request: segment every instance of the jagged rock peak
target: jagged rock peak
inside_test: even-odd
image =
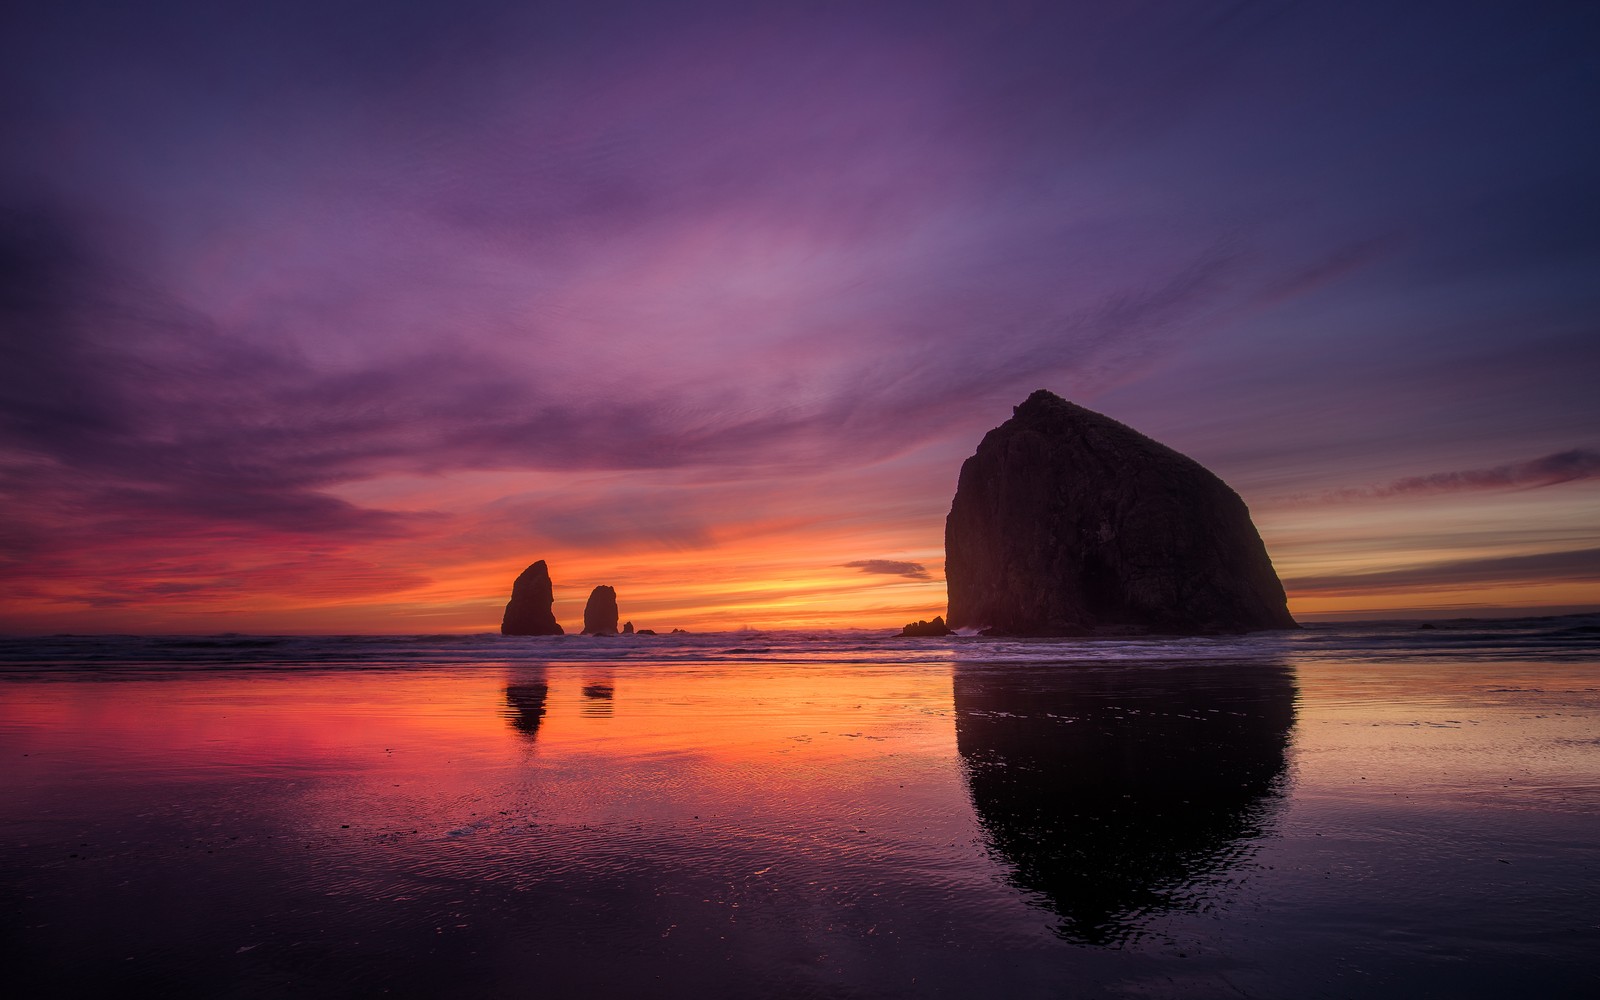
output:
[[[940,637],[952,634],[943,616],[936,616],[932,621],[920,620],[905,625],[899,636],[903,637]]]
[[[562,635],[564,631],[552,614],[553,588],[545,561],[540,559],[525,569],[515,580],[511,597],[505,609],[501,630],[504,635]]]
[[[988,433],[963,467],[945,530],[949,627],[985,627],[1002,634],[1205,633],[1294,627],[1281,585],[1243,501],[1226,484],[1195,461],[1110,418],[1039,389],[1014,409],[1014,417]]]
[[[611,586],[601,585],[594,588],[585,607],[583,633],[590,635],[617,635],[619,615],[615,591]]]

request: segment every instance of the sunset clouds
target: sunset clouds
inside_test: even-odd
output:
[[[1600,143],[1580,122],[1595,90],[1592,18],[1456,4],[1443,19],[1415,10],[1202,4],[1145,12],[1066,5],[498,5],[279,4],[248,11],[172,2],[131,7],[68,3],[7,11],[0,48],[0,464],[2,628],[295,628],[402,630],[492,628],[510,578],[533,558],[548,558],[559,584],[612,583],[667,615],[707,623],[898,622],[943,609],[941,523],[962,457],[1033,388],[1050,387],[1190,453],[1232,482],[1269,527],[1282,497],[1405,502],[1529,485],[1555,505],[1594,488],[1597,210],[1590,190]],[[1269,545],[1286,579],[1322,576],[1315,529],[1298,523]],[[1478,526],[1440,563],[1515,556],[1491,526]],[[1371,537],[1349,570],[1380,573],[1395,542]]]
[[[1463,491],[1546,487],[1600,477],[1600,452],[1580,447],[1522,462],[1510,463],[1489,468],[1442,472],[1406,477],[1386,484],[1364,488],[1351,488],[1330,492],[1325,498],[1335,500],[1352,500]]]

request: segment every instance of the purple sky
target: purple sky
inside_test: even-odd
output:
[[[536,4],[344,2],[8,4],[0,18],[0,546],[0,629],[492,629],[513,576],[536,557],[550,559],[562,601],[605,581],[659,615],[708,625],[897,622],[943,606],[941,526],[961,459],[1033,389],[1043,386],[1130,424],[1212,467],[1246,497],[1300,613],[1600,606],[1600,128],[1600,9],[1574,4]]]

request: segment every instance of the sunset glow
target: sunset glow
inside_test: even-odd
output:
[[[574,626],[592,586],[615,586],[623,618],[649,629],[889,628],[944,612],[943,527],[961,463],[1032,389],[1048,388],[1194,457],[1248,502],[1298,616],[1473,615],[1600,608],[1600,291],[1593,178],[1600,173],[1592,26],[1490,3],[1436,13],[1383,4],[1149,8],[1094,4],[749,5],[275,4],[229,14],[176,0],[114,8],[23,4],[0,20],[0,348],[0,632],[471,632],[496,630],[513,578],[537,558],[550,564],[559,621]]]

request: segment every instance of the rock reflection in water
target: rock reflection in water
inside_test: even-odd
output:
[[[1093,945],[1117,945],[1140,937],[1153,914],[1194,906],[1206,897],[1209,879],[1248,853],[1284,789],[1286,748],[1296,714],[1293,670],[1280,662],[1171,662],[1106,666],[1077,664],[957,665],[953,673],[957,742],[973,803],[992,850],[1019,888],[1041,895],[1061,920],[1056,930],[1063,938]]]
[[[534,667],[520,670],[506,685],[505,698],[509,711],[505,714],[510,725],[530,740],[535,738],[545,716],[549,687],[544,668]]]
[[[608,717],[612,716],[614,693],[614,672],[609,669],[594,671],[585,679],[582,690],[583,698],[582,715],[586,717]]]

